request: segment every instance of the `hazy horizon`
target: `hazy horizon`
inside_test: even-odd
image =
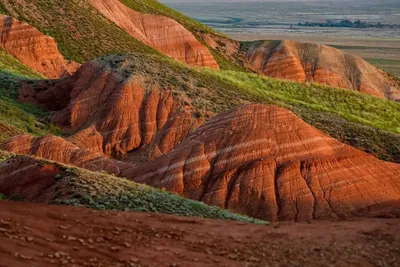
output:
[[[365,3],[372,2],[379,2],[379,0],[157,0],[163,3],[205,3],[203,2],[211,3],[215,3],[222,2],[226,3],[233,2],[239,2],[243,3],[248,2],[350,2],[361,2]],[[397,2],[397,0],[387,0],[384,2]]]

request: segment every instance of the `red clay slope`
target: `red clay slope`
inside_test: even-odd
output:
[[[313,219],[342,218],[353,216],[369,216],[373,214],[385,214],[392,209],[397,212],[400,208],[400,165],[384,162],[333,139],[307,124],[288,110],[274,106],[256,105],[248,105],[220,115],[207,122],[167,154],[157,159],[123,171],[122,175],[135,181],[166,189],[189,198],[202,201],[208,204],[226,208],[235,212],[266,220],[294,220],[301,221]]]
[[[107,158],[103,154],[87,149],[82,149],[75,145],[60,137],[50,135],[42,137],[35,137],[28,135],[20,135],[12,138],[0,145],[0,149],[8,151],[12,151],[17,154],[25,154],[34,155],[34,156],[68,164],[94,171],[106,171],[112,174],[119,175],[122,169],[126,168],[127,164],[125,164],[116,160]],[[5,170],[3,174],[7,173]]]
[[[347,88],[391,100],[400,100],[400,86],[390,79],[375,67],[361,58],[331,47],[323,45],[300,43],[289,41],[269,41],[261,42],[257,41],[250,45],[245,57],[244,62],[246,66],[260,73],[270,77],[291,80],[299,82],[314,82],[342,88]]]
[[[400,235],[398,229],[399,220],[390,219],[373,219],[344,222],[331,222],[276,224],[272,226],[257,225],[217,220],[209,220],[143,213],[94,211],[87,209],[58,206],[49,206],[27,203],[12,203],[0,200],[0,257],[2,266],[162,266],[250,266],[319,266],[323,267],[334,266],[399,266],[399,249]]]
[[[43,34],[33,27],[23,22],[17,20],[11,17],[0,14],[0,47],[12,55],[25,65],[49,78],[58,78],[74,72],[80,65],[74,62],[70,62],[65,60],[58,50],[57,45],[54,39]]]
[[[11,157],[4,162],[0,162],[0,192],[6,196],[19,195],[26,201],[41,203],[49,203],[56,194],[56,189],[59,185],[56,181],[55,177],[58,175],[64,174],[64,171],[56,164],[45,162],[38,159],[38,160],[27,157],[23,157]]]
[[[124,5],[118,0],[89,0],[90,4],[106,17],[135,38],[161,52],[162,53],[189,65],[195,66],[199,66],[220,69],[217,63],[206,46],[202,45],[192,34],[176,21],[166,17],[140,13],[133,10]]]
[[[87,148],[93,151],[118,158],[124,158],[128,161],[134,161],[151,159],[167,152],[180,142],[194,129],[205,120],[196,117],[194,108],[179,94],[174,94],[168,88],[164,88],[148,76],[140,74],[128,74],[135,72],[130,69],[135,63],[123,57],[111,56],[106,60],[96,60],[83,65],[73,76],[50,83],[45,81],[36,86],[27,85],[20,90],[19,99],[24,102],[30,102],[54,111],[52,122],[61,127],[68,133],[74,135],[68,139],[82,148]],[[113,66],[120,63],[120,67]]]

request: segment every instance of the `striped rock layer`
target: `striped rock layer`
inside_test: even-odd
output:
[[[118,0],[89,0],[89,3],[107,18],[123,29],[132,36],[142,42],[152,47],[160,52],[186,64],[193,66],[198,66],[219,69],[219,66],[206,46],[202,44],[196,39],[192,33],[187,30],[180,24],[174,20],[166,17],[156,15],[146,14],[134,11],[123,4]]]
[[[296,220],[301,221],[313,219],[342,218],[353,216],[381,215],[400,207],[400,165],[384,162],[333,139],[307,124],[288,110],[274,106],[256,105],[248,105],[220,115],[200,127],[184,141],[167,154],[155,160],[124,170],[121,174],[135,181],[166,189],[183,196],[254,217],[269,220]]]
[[[364,93],[391,100],[400,101],[400,88],[399,84],[391,80],[381,71],[361,58],[331,47],[323,45],[292,42],[292,41],[259,41],[253,43],[248,49],[243,63],[248,67],[259,73],[273,78],[286,79],[298,82],[313,82],[343,88],[354,90]]]
[[[128,167],[128,165],[119,161],[105,157],[103,154],[87,149],[81,148],[60,137],[49,135],[42,137],[36,137],[26,134],[13,137],[0,145],[0,150],[12,151],[17,154],[26,154],[59,162],[65,163],[79,167],[94,171],[102,170],[112,174],[119,175],[124,168]]]
[[[9,16],[1,15],[0,13],[0,49],[3,49],[30,68],[48,78],[58,78],[75,72],[79,65],[79,64],[65,60],[58,50],[57,45],[54,39],[41,33],[35,28],[23,22],[17,20]]]
[[[152,159],[170,150],[201,124],[204,120],[196,117],[194,108],[179,95],[151,81],[151,77],[129,74],[125,71],[129,68],[130,60],[121,59],[120,64],[126,69],[112,66],[118,60],[92,61],[82,66],[73,76],[54,82],[50,84],[46,81],[37,85],[26,85],[19,92],[19,101],[33,103],[53,111],[52,121],[66,132],[72,135],[69,140],[80,147],[130,162]]]

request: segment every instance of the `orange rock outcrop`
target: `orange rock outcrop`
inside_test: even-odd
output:
[[[202,44],[196,39],[192,33],[187,30],[179,23],[169,18],[161,16],[141,13],[130,9],[118,0],[89,0],[89,3],[107,18],[138,40],[171,57],[189,65],[219,69],[219,66],[206,46]]]
[[[0,146],[0,150],[12,151],[17,154],[25,154],[34,155],[34,156],[72,165],[95,171],[106,171],[112,174],[119,175],[123,169],[127,166],[126,164],[113,159],[106,158],[103,154],[94,152],[88,149],[82,149],[60,137],[50,135],[42,137],[35,137],[27,134],[16,136],[8,140]]]
[[[179,95],[174,93],[170,90],[152,82],[151,78],[138,74],[127,74],[126,70],[129,66],[129,60],[124,59],[119,63],[127,68],[125,69],[108,65],[114,64],[112,60],[104,61],[93,61],[84,65],[72,76],[52,83],[44,82],[37,86],[26,85],[20,91],[19,97],[20,101],[33,103],[50,110],[54,111],[52,121],[66,132],[73,135],[68,139],[82,148],[88,149],[131,162],[143,161],[155,158],[170,150],[201,124],[205,121],[195,116],[196,110]]]
[[[135,181],[166,189],[186,197],[266,220],[294,220],[301,221],[313,219],[341,218],[384,213],[393,208],[400,208],[400,165],[384,162],[339,142],[307,124],[289,111],[275,106],[255,105],[248,105],[220,115],[203,125],[169,153],[155,160],[125,170],[121,174]]]
[[[329,46],[314,44],[300,43],[289,41],[257,41],[250,45],[246,53],[244,60],[245,66],[250,68],[259,73],[273,78],[286,79],[298,82],[313,82],[343,88],[355,90],[379,97],[397,101],[400,101],[400,89],[399,85],[394,83],[385,75],[375,67],[359,57],[348,54],[342,51]]]
[[[55,189],[57,185],[54,177],[65,172],[56,164],[48,163],[44,163],[39,160],[22,156],[17,156],[0,163],[0,192],[9,197],[15,195],[19,195],[23,197],[24,201],[29,201],[43,203],[48,203],[56,194]]]
[[[41,32],[24,22],[19,21],[9,16],[1,15],[0,13],[0,47],[6,51],[28,67],[48,78],[58,78],[75,72],[79,65],[79,64],[65,60],[58,50],[57,45],[54,39],[41,33]]]

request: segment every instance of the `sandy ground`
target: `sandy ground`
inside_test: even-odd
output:
[[[143,213],[108,212],[57,206],[48,206],[25,203],[0,201],[0,266],[160,266],[347,266],[400,266],[400,220],[392,219],[363,219],[355,221],[337,222],[286,223],[278,223],[267,226],[232,222]]]

